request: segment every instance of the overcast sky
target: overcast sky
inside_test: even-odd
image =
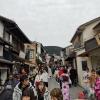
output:
[[[99,16],[100,16],[100,0],[0,0],[0,15],[7,17],[14,20],[28,37],[30,38],[30,40],[41,42],[44,44],[42,45],[55,45],[64,47],[68,45],[69,45],[70,41],[76,30],[79,25]]]

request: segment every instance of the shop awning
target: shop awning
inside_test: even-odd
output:
[[[3,63],[9,64],[13,64],[11,61],[0,58],[0,62]]]
[[[78,55],[80,57],[88,57],[88,52],[85,52]]]
[[[24,61],[26,60],[22,58],[15,54],[13,54],[14,60],[20,61]]]
[[[0,69],[8,69],[10,68],[4,67],[0,67]]]
[[[100,48],[100,46],[97,47],[88,51],[86,51],[78,55],[78,56],[83,57],[88,57],[90,52],[91,52],[99,48]]]
[[[32,61],[25,61],[25,64],[29,65],[29,67],[35,67],[36,65],[32,63],[30,62]]]
[[[69,56],[65,59],[65,61],[69,61],[75,58],[76,56],[76,52],[71,52]]]
[[[64,60],[66,61],[70,61],[74,58],[71,57],[68,57]]]

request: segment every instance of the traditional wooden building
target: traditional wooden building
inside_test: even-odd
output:
[[[99,35],[100,37],[99,31],[100,33],[100,17],[99,17],[97,18],[96,18],[88,22],[87,22],[80,26],[78,28],[76,31],[76,32],[71,40],[71,44],[72,43],[74,47],[74,51],[76,52],[76,58],[77,68],[78,74],[79,84],[82,85],[83,85],[83,80],[82,82],[83,76],[84,71],[87,69],[87,66],[91,72],[91,69],[98,69],[100,65],[100,39]]]
[[[7,75],[10,73],[17,73],[19,68],[20,68],[21,64],[23,64],[25,60],[25,53],[24,48],[25,50],[24,45],[24,43],[31,43],[30,41],[18,26],[15,22],[7,18],[0,16],[0,83],[2,86],[7,78]]]

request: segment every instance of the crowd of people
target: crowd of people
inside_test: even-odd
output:
[[[85,68],[87,69],[83,72],[82,82],[83,86],[83,90],[78,94],[78,99],[75,100],[100,100],[100,69],[98,70],[94,70],[93,68],[90,72],[89,68]],[[64,98],[62,99],[54,99],[57,100],[71,100],[70,97],[70,91],[69,93],[70,89],[70,86],[73,86],[71,85],[76,86],[77,84],[77,74],[75,69],[74,68],[70,68],[70,67],[66,69],[67,68],[60,67],[60,70],[58,69],[55,71],[57,79],[57,80],[60,84],[61,88],[60,90],[58,89],[54,89],[51,93],[51,95],[55,96],[53,95],[56,94],[55,97],[58,98]],[[53,92],[57,91],[56,92],[56,93]],[[61,90],[61,94],[60,92]]]
[[[26,67],[22,67],[19,73],[14,75],[10,74],[4,85],[4,89],[2,93],[0,95],[0,100],[71,100],[70,97],[70,88],[73,86],[77,86],[78,79],[76,78],[78,77],[76,69],[70,66],[62,66],[58,64],[53,64],[49,63],[49,65],[43,65],[35,68],[33,72],[32,76],[30,76],[28,71],[24,68]],[[97,71],[93,70],[92,70],[90,74],[88,67],[87,70],[84,72],[82,82],[83,80],[83,86],[84,90],[82,92],[84,95],[79,96],[79,99],[82,99],[95,100],[96,97],[96,100],[100,100],[100,70]],[[58,83],[60,87],[61,88],[55,88],[51,91],[49,91],[48,86],[48,82],[50,78],[55,78],[55,79]]]
[[[28,72],[25,68],[24,66],[19,73],[20,74],[12,75],[13,74],[9,75],[9,76],[4,85],[4,89],[0,95],[0,99],[3,100],[49,100],[48,82],[49,74],[48,76],[47,68],[40,67],[42,68],[40,69],[36,67],[37,68],[35,68],[33,76],[30,76]]]
[[[100,100],[100,70],[95,71],[93,68],[90,73],[89,68],[86,68],[86,71],[84,71],[83,77],[82,81],[83,79],[83,84],[84,92],[83,90],[84,96],[81,98],[85,98],[89,100]]]

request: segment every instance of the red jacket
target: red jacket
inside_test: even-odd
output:
[[[64,72],[64,70],[62,68],[59,72],[59,76],[61,76]]]

